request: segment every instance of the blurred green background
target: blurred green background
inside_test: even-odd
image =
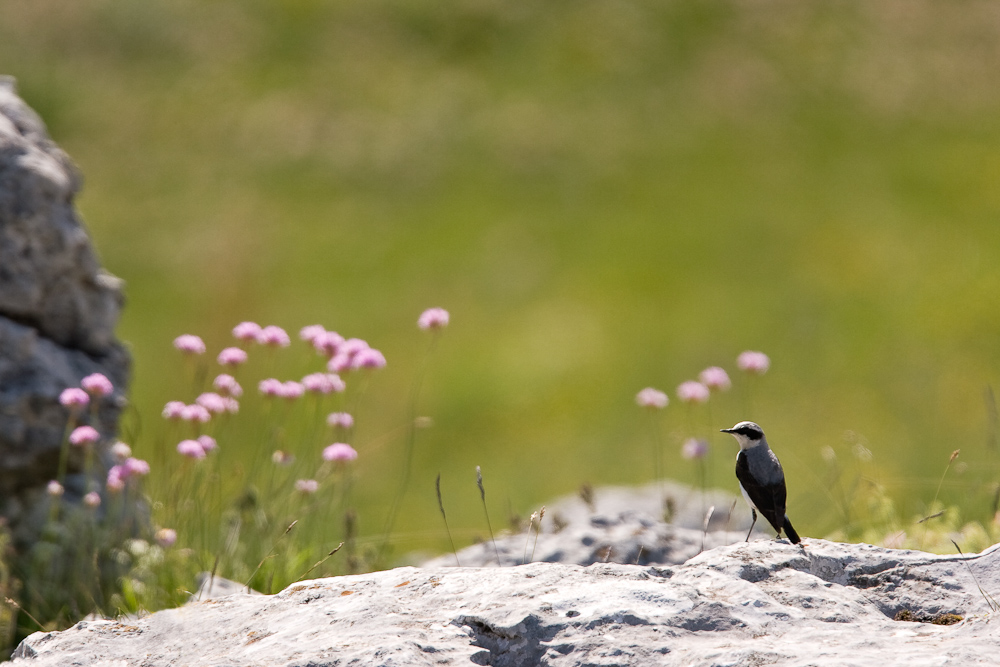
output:
[[[86,177],[78,203],[106,268],[127,281],[128,304],[118,332],[136,356],[132,399],[148,424],[171,398],[191,399],[170,341],[181,332],[202,334],[213,353],[228,343],[231,326],[245,318],[290,329],[317,322],[382,349],[390,365],[373,378],[358,416],[358,497],[362,534],[378,534],[401,474],[403,439],[386,437],[407,421],[407,393],[428,342],[414,321],[427,306],[447,307],[453,317],[430,366],[419,409],[436,423],[418,437],[413,482],[397,526],[401,548],[446,549],[432,487],[439,470],[453,527],[462,543],[483,530],[473,467],[483,466],[492,511],[525,513],[581,484],[643,483],[652,477],[649,432],[633,395],[648,384],[668,391],[715,363],[731,371],[739,351],[760,348],[773,358],[748,415],[741,386],[689,415],[675,398],[664,418],[669,476],[694,482],[695,469],[678,455],[680,440],[694,432],[712,438],[710,483],[735,490],[732,440],[712,431],[749,417],[761,423],[787,469],[794,523],[804,535],[824,535],[838,526],[821,481],[824,445],[847,457],[858,442],[873,452],[875,474],[906,515],[924,512],[953,448],[963,451],[940,496],[986,521],[997,478],[995,428],[985,393],[1000,371],[1000,22],[994,3],[862,0],[831,3],[644,0],[459,1],[413,0],[5,0],[0,6],[0,63]],[[155,460],[151,441],[138,441],[136,453]]]

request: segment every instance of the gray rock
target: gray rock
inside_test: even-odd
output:
[[[106,438],[99,449],[105,468],[109,462],[106,449],[115,433],[129,378],[130,356],[113,334],[123,303],[121,282],[101,269],[82,222],[74,209],[74,198],[82,182],[68,156],[51,141],[40,118],[16,95],[13,79],[0,76],[0,499],[0,514],[13,524],[31,524],[30,507],[35,507],[39,489],[55,476],[69,413],[57,402],[61,390],[78,385],[83,376],[97,372],[105,374],[116,387],[116,394],[101,401],[98,413],[82,415],[81,423],[91,422]],[[66,499],[73,501],[86,492],[82,454],[75,450],[69,464]]]
[[[994,665],[1000,652],[1000,636],[993,625],[999,620],[977,587],[1000,594],[1000,546],[966,558],[807,539],[801,547],[767,539],[719,547],[672,568],[599,563],[588,567],[550,563],[500,568],[401,568],[375,573],[301,582],[274,596],[235,595],[191,604],[124,623],[113,621],[82,622],[64,632],[36,633],[22,643],[12,664],[39,667],[62,665],[172,666],[189,664],[274,666],[393,665],[761,665]],[[964,617],[953,626],[893,620],[904,609],[915,620],[947,620],[946,612]]]

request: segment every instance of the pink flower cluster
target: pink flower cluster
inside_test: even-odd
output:
[[[354,422],[352,415],[345,412],[335,412],[329,414],[327,418],[327,425],[333,428],[338,428],[349,429],[353,426]]]
[[[677,391],[678,397],[681,402],[690,404],[693,403],[703,403],[708,401],[710,395],[710,391],[708,387],[700,382],[696,381],[687,381],[678,386]]]
[[[127,482],[130,478],[144,476],[150,472],[150,466],[146,461],[130,457],[121,463],[113,466],[108,473],[106,484],[108,490],[114,492],[121,491],[125,486]]]
[[[338,375],[330,373],[314,373],[304,377],[301,383],[305,390],[317,394],[322,394],[339,393],[344,391],[346,387],[345,383]]]
[[[431,308],[424,311],[418,319],[418,327],[423,330],[436,330],[441,329],[447,326],[449,322],[449,312],[441,308]]]
[[[97,430],[90,426],[84,425],[76,428],[72,431],[69,437],[70,444],[77,446],[85,446],[94,444],[99,440],[100,436]]]
[[[654,409],[663,409],[669,404],[669,397],[663,392],[651,387],[647,387],[640,391],[636,396],[636,401],[639,406]]]
[[[190,355],[199,355],[204,354],[206,350],[206,346],[203,340],[198,335],[184,334],[174,339],[173,344],[175,348],[183,353]]]
[[[210,452],[215,450],[218,446],[216,440],[210,436],[206,435],[202,435],[195,439],[187,439],[180,442],[177,446],[177,452],[188,458],[196,460],[204,459]]]
[[[770,360],[768,356],[762,352],[756,351],[744,351],[737,357],[737,365],[740,370],[753,374],[762,375],[767,372],[770,366]]]
[[[728,375],[725,370],[716,366],[704,369],[699,376],[699,381],[711,390],[726,391],[731,388],[732,383]]]
[[[60,404],[68,408],[74,413],[78,413],[90,403],[91,398],[98,399],[113,393],[113,385],[105,375],[98,373],[94,373],[83,377],[80,384],[81,388],[67,388],[60,393],[59,400]]]
[[[278,397],[293,400],[302,396],[305,392],[305,388],[302,383],[291,381],[283,382],[274,378],[269,378],[261,381],[258,385],[258,389],[261,394],[266,397]]]
[[[290,344],[290,337],[283,328],[273,325],[262,327],[256,323],[247,321],[239,324],[232,331],[234,337],[242,342],[247,343],[253,342],[270,347],[288,347]]]
[[[340,462],[346,462],[355,460],[358,455],[357,451],[350,445],[345,443],[335,443],[324,448],[322,455],[323,459],[327,461]]]
[[[705,440],[694,438],[690,438],[683,443],[681,453],[682,457],[688,460],[696,460],[704,458],[708,453],[709,445]]]

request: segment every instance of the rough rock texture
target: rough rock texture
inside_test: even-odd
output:
[[[1000,594],[1000,546],[966,559],[807,539],[801,547],[768,539],[716,548],[673,568],[599,563],[588,567],[548,563],[502,568],[406,568],[299,583],[274,596],[237,595],[195,603],[125,623],[110,621],[81,622],[65,632],[33,634],[20,645],[13,664],[36,667],[71,665],[166,666],[194,664],[303,667],[419,665],[766,665],[995,665],[1000,654],[1000,616],[991,612],[972,575],[985,590]],[[915,619],[947,619],[946,612],[965,618],[952,626],[893,620],[904,609]]]
[[[752,516],[744,501],[729,493],[721,490],[700,491],[678,483],[665,480],[642,487],[605,487],[594,490],[589,505],[578,495],[561,498],[547,506],[537,539],[533,532],[498,537],[494,543],[489,541],[468,547],[455,554],[442,555],[423,564],[428,567],[460,565],[464,566],[489,567],[501,566],[519,565],[529,562],[548,562],[584,565],[607,562],[630,564],[680,564],[704,550],[745,540]],[[759,520],[753,532],[758,537],[775,537],[765,521]],[[670,524],[660,520],[665,498],[672,509]],[[710,519],[706,527],[705,519],[711,509]]]
[[[17,523],[43,485],[54,478],[69,413],[57,402],[61,390],[78,385],[83,376],[96,372],[104,373],[116,387],[116,394],[102,402],[94,426],[110,437],[115,430],[129,376],[130,356],[113,335],[123,301],[120,281],[102,270],[72,202],[82,182],[68,156],[49,139],[42,120],[16,95],[13,79],[0,76],[0,499],[0,515]],[[67,498],[71,500],[85,492],[83,475],[73,474],[67,480]],[[69,471],[79,473],[83,458],[71,458]],[[81,420],[85,424],[92,419],[87,413]]]

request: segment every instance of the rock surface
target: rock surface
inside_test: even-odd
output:
[[[676,482],[664,480],[641,487],[604,487],[592,490],[589,504],[578,495],[561,498],[548,505],[536,540],[534,532],[498,537],[495,542],[488,541],[468,547],[455,554],[442,555],[423,564],[428,567],[461,565],[483,567],[522,565],[527,562],[547,562],[584,565],[607,562],[627,564],[681,564],[704,550],[745,540],[752,518],[745,503],[730,493],[716,489],[703,492]],[[773,537],[773,533],[760,532],[767,524],[761,519],[753,531],[757,537]],[[671,518],[669,523],[661,521],[665,499],[669,505]]]
[[[68,156],[51,141],[40,118],[16,95],[13,79],[0,76],[0,499],[0,515],[14,523],[30,523],[30,512],[46,483],[54,478],[69,413],[57,402],[61,390],[78,385],[82,377],[97,372],[105,374],[116,387],[116,394],[102,402],[98,413],[81,417],[110,437],[115,432],[129,376],[130,356],[113,334],[124,301],[120,281],[102,270],[81,221],[73,206],[82,181]],[[71,501],[85,493],[81,452],[73,452],[65,496]]]
[[[35,667],[63,665],[123,666],[223,665],[304,667],[420,665],[801,665],[995,665],[1000,651],[999,618],[977,588],[1000,594],[1000,546],[963,558],[807,539],[801,547],[766,539],[716,548],[673,568],[606,563],[588,566],[542,563],[500,568],[401,568],[375,573],[302,582],[272,596],[236,595],[194,603],[125,623],[113,621],[82,622],[65,632],[33,634],[16,650],[14,664]],[[893,620],[904,609],[915,620],[948,619],[944,614],[958,614],[964,619],[952,625]]]

